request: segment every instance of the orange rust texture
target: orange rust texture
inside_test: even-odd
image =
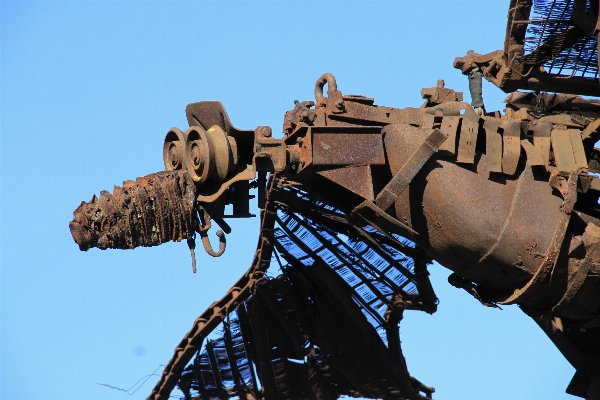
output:
[[[90,202],[82,202],[74,212],[74,217],[69,226],[73,238],[83,252],[93,247],[102,249],[112,248],[123,249],[131,249],[141,246],[155,246],[170,241],[180,241],[194,234],[199,225],[198,217],[195,207],[196,189],[193,181],[187,171],[164,171],[137,178],[136,181],[125,181],[122,187],[115,186],[113,194],[103,190],[98,197],[94,196]]]

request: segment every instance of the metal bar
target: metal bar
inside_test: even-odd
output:
[[[256,352],[257,368],[259,376],[265,396],[279,399],[276,380],[271,361],[269,344],[266,335],[266,327],[262,306],[258,304],[257,299],[253,298],[249,303],[249,308],[250,316],[249,321],[251,326],[253,341]]]
[[[255,368],[256,359],[256,355],[250,341],[249,332],[250,334],[250,324],[248,318],[247,312],[243,303],[237,309],[239,323],[242,336],[244,344],[245,351],[248,359],[248,366],[251,374],[252,386],[252,393],[255,398],[259,398],[257,391],[257,380]]]
[[[436,151],[442,143],[446,140],[446,136],[436,129],[434,129],[423,143],[419,146],[395,175],[392,179],[376,197],[375,204],[384,211],[388,209],[405,189],[417,173],[421,170],[423,166]]]
[[[213,341],[208,341],[206,345],[207,355],[208,355],[209,361],[213,374],[215,378],[215,384],[216,382],[218,396],[223,400],[228,400],[228,397],[223,385],[217,360],[214,352]]]
[[[371,282],[363,277],[363,273],[357,269],[347,260],[339,257],[339,250],[333,246],[326,240],[324,240],[320,249],[324,247],[333,252],[336,253],[337,258],[342,262],[342,264],[351,270],[360,277],[362,278],[363,284],[366,284],[376,296],[382,301],[387,302],[387,298],[378,296],[379,291]],[[292,234],[289,235],[299,247],[306,252],[310,252],[316,256],[313,258],[320,259],[316,254],[318,251],[312,250],[296,237]],[[307,224],[298,224],[299,227],[303,227],[313,234],[316,233],[314,229]],[[357,296],[359,300],[367,310],[371,310],[370,305],[363,300],[361,296]],[[290,230],[280,222],[280,224],[285,231],[290,233]],[[377,314],[377,319],[383,324],[383,319]],[[281,221],[279,217],[277,221]],[[335,269],[341,268],[340,266]],[[355,254],[357,253],[352,250]]]
[[[239,398],[244,400],[247,398],[245,389],[241,379],[241,375],[237,364],[237,360],[235,356],[235,351],[234,351],[230,324],[225,320],[223,321],[224,327],[224,335],[226,350],[232,374],[234,380],[234,384],[238,393],[237,394]]]
[[[502,173],[509,175],[513,175],[516,171],[520,155],[521,146],[520,144],[521,126],[520,122],[508,121],[504,121],[502,125],[504,130],[503,135],[503,144],[502,167]]]
[[[458,152],[456,162],[460,163],[474,164],[475,151],[477,140],[479,125],[479,119],[474,117],[464,116],[462,122],[459,140]]]
[[[367,247],[366,252],[371,249],[375,252],[389,264],[389,267],[384,270],[388,271],[391,266],[397,269],[397,265],[401,265],[398,261],[389,256],[378,247]],[[389,285],[393,287],[398,286],[390,279],[385,275],[383,271],[380,271],[374,268],[368,273],[379,276],[381,281],[385,281]],[[368,268],[371,264],[361,255],[363,254],[357,252],[349,246],[344,241],[338,241],[340,245],[358,256],[364,265]],[[412,274],[402,266],[403,270],[404,268],[403,275],[407,277],[407,281],[412,281],[411,276]],[[385,298],[381,301],[388,301]],[[369,287],[373,287],[372,285]]]
[[[315,255],[313,258],[319,259],[314,250],[307,246],[292,233],[289,228],[285,227],[283,223],[279,222],[279,224],[288,234],[297,246],[301,248],[304,252]],[[362,273],[358,271],[349,263],[343,259],[339,261],[341,261],[347,268],[351,270],[356,274],[360,276]],[[374,293],[378,292],[377,288],[374,287],[372,283],[366,280],[361,279],[363,283],[367,285]],[[363,305],[365,309],[370,310],[369,303],[367,303],[359,296],[356,297]],[[281,246],[283,251],[288,254],[287,250]],[[323,249],[323,244],[320,248],[318,249]],[[295,259],[295,257],[290,254],[291,257]],[[387,299],[381,300],[387,302]],[[279,247],[278,243],[274,244]],[[277,221],[281,221],[279,217]],[[380,299],[379,296],[375,295]],[[383,320],[380,321],[383,323]]]
[[[512,55],[511,49],[515,46],[523,46],[526,30],[526,26],[519,24],[514,24],[512,21],[528,19],[529,17],[532,4],[532,0],[511,0],[509,7],[507,24],[504,48],[505,54]],[[508,60],[509,66],[512,62],[512,58]]]
[[[205,385],[204,380],[202,373],[200,369],[200,365],[199,361],[200,353],[198,352],[195,359],[194,360],[193,370],[195,375],[198,382],[200,394],[203,400],[205,399],[209,399],[209,396]]]

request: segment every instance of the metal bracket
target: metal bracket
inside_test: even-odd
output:
[[[423,166],[448,137],[437,129],[433,129],[427,138],[414,152],[381,192],[376,197],[375,203],[380,209],[387,210],[393,204],[398,197],[406,188],[410,183],[416,174],[421,170]]]

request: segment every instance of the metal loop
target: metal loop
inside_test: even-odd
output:
[[[326,83],[328,84],[328,93],[333,91],[337,91],[337,85],[335,77],[330,73],[325,73],[316,81],[314,92],[317,103],[318,104],[325,101],[325,98],[323,94],[323,88]]]

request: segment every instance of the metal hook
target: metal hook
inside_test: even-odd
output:
[[[219,238],[219,249],[216,253],[212,248],[206,231],[200,231],[201,240],[203,244],[205,251],[210,255],[214,257],[220,257],[224,252],[226,248],[226,240],[224,232],[221,230],[217,230],[216,234]]]
[[[202,224],[198,229],[198,233],[200,234],[202,243],[205,250],[208,254],[214,257],[220,257],[224,252],[226,248],[226,240],[224,232],[222,230],[218,230],[216,234],[219,238],[219,250],[215,252],[212,248],[208,236],[208,232],[212,226],[211,222],[211,218],[209,214],[205,210],[201,208],[200,217]]]

